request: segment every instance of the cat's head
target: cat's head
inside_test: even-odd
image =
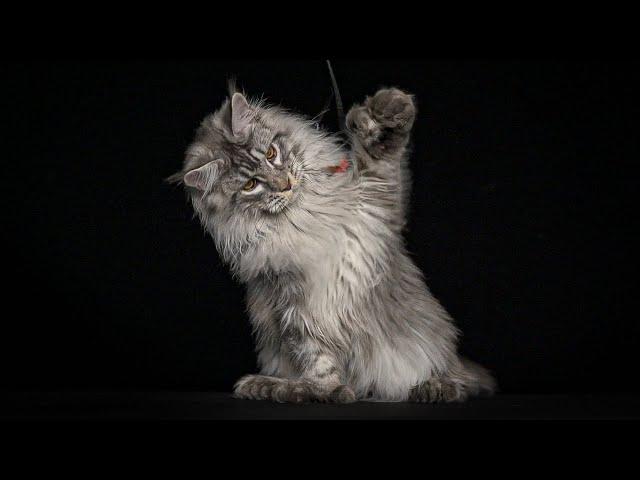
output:
[[[260,234],[259,230],[300,208],[322,189],[323,179],[331,175],[331,167],[340,155],[337,140],[326,133],[317,129],[312,121],[288,112],[278,106],[268,106],[260,101],[251,101],[241,93],[232,91],[219,110],[205,118],[197,131],[194,142],[188,147],[182,171],[170,178],[184,183],[191,198],[194,208],[205,226],[214,236],[219,244],[240,243],[254,235]]]

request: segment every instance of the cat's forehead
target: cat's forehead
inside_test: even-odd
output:
[[[258,112],[252,124],[251,133],[249,139],[254,146],[260,146],[265,148],[277,138],[283,141],[292,140],[292,135],[300,126],[299,119],[297,122],[288,114],[278,107],[272,107],[268,108],[259,108]]]
[[[231,174],[239,164],[246,169],[254,169],[260,167],[260,153],[264,154],[272,143],[276,143],[286,151],[296,151],[294,133],[300,130],[300,119],[283,111],[279,106],[265,108],[259,105],[254,105],[256,115],[252,119],[249,134],[241,141],[230,134],[225,116],[226,112],[225,108],[205,118],[197,132],[195,140],[187,152],[186,170],[198,168],[213,160],[221,160],[221,170]]]
[[[265,131],[261,137],[249,137],[246,142],[240,143],[235,143],[216,135],[202,137],[190,147],[189,152],[193,152],[193,161],[189,167],[192,168],[198,168],[211,161],[215,160],[220,162],[220,172],[229,175],[233,175],[242,172],[246,175],[260,166],[259,152],[263,151],[262,143],[259,138],[268,138]]]
[[[256,113],[253,124],[253,131],[259,141],[266,141],[270,135],[282,135],[286,137],[294,137],[299,132],[303,132],[311,123],[304,115],[290,111],[279,105],[275,105],[266,107],[259,105],[256,108]]]

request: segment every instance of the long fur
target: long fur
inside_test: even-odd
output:
[[[235,138],[229,125],[233,118],[230,101],[204,120],[187,152],[183,170],[172,178],[179,181],[187,172],[217,161],[204,191],[187,187],[193,205],[205,229],[210,233],[222,258],[247,289],[247,304],[255,336],[261,374],[278,379],[320,381],[322,369],[336,373],[337,383],[348,386],[359,400],[405,401],[422,386],[437,379],[454,386],[450,401],[494,389],[494,381],[485,369],[457,356],[458,332],[447,312],[431,294],[418,268],[407,254],[403,237],[410,184],[407,148],[408,134],[390,148],[389,157],[373,158],[366,141],[352,133],[349,145],[343,145],[337,137],[316,129],[311,121],[278,107],[249,101],[251,130],[246,138]],[[251,150],[263,150],[277,132],[286,152],[287,169],[296,181],[291,199],[263,196],[249,200],[233,190],[247,178],[244,173],[258,160],[245,154]],[[332,173],[345,158],[351,167],[346,172]]]

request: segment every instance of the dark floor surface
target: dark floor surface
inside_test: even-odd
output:
[[[262,401],[235,400],[228,393],[201,392],[18,392],[0,393],[0,420],[194,420],[277,420],[281,419],[304,420],[329,419],[352,420],[578,420],[619,420],[640,419],[640,395],[588,395],[582,394],[524,395],[502,394],[489,398],[473,399],[465,403],[447,404],[371,403],[363,402],[347,405],[328,405],[324,404],[292,405],[278,404]]]

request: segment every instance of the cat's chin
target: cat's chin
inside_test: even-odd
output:
[[[268,215],[275,216],[279,215],[280,214],[286,209],[286,204],[285,206],[273,208],[265,211]]]
[[[290,193],[288,194],[281,194],[272,200],[265,206],[263,207],[263,211],[268,214],[272,215],[276,215],[282,213],[287,207],[291,205],[294,196]]]
[[[286,192],[282,192],[276,195],[276,196],[269,200],[267,204],[263,206],[263,211],[268,214],[275,215],[282,213],[296,201],[298,194],[296,187],[297,183],[297,180],[294,184],[292,181],[292,188]]]

